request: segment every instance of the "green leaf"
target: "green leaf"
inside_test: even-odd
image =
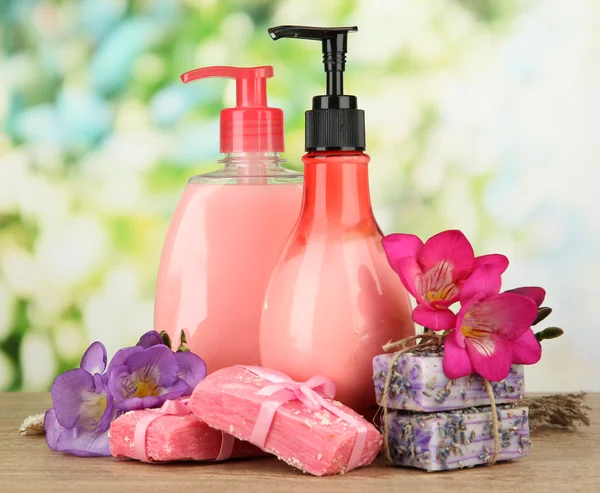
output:
[[[549,327],[535,334],[536,339],[540,342],[543,340],[555,339],[563,335],[564,333],[563,329],[556,327]]]
[[[538,310],[538,314],[532,325],[535,325],[542,321],[546,318],[552,313],[552,309],[548,307],[540,307]]]
[[[187,342],[184,330],[182,330],[181,333],[181,343],[182,345],[187,344]]]

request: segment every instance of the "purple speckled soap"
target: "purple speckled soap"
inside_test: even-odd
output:
[[[489,405],[489,398],[483,380],[477,374],[454,380],[447,379],[443,371],[441,353],[406,353],[397,360],[390,386],[386,407],[392,409],[426,412],[440,411]],[[522,365],[513,365],[507,378],[501,382],[493,382],[492,387],[497,404],[516,402],[523,397],[525,391],[523,369]],[[390,361],[393,354],[377,355],[373,360],[374,381],[377,403],[381,406],[384,386]]]
[[[388,443],[393,466],[408,466],[433,471],[460,469],[488,463],[493,455],[494,441],[492,430],[492,415],[490,407],[481,407],[443,413],[414,413],[403,411],[389,411],[387,419],[390,427]],[[520,458],[528,455],[530,447],[528,416],[528,409],[524,407],[513,407],[508,405],[498,407],[500,445],[497,462]]]

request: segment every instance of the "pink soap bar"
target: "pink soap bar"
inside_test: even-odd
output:
[[[266,438],[264,449],[290,465],[308,473],[318,476],[349,472],[348,465],[358,434],[355,427],[325,408],[313,412],[297,399],[283,404],[277,409]],[[214,428],[224,431],[242,440],[250,440],[259,411],[263,403],[271,397],[256,394],[258,390],[273,383],[242,367],[236,366],[219,370],[205,378],[195,389],[190,400],[189,406],[193,413]],[[374,460],[381,448],[382,436],[374,426],[351,409],[336,401],[324,399],[359,421],[367,428],[366,441],[357,466],[368,465]]]
[[[220,451],[223,434],[204,423],[191,413],[184,415],[164,415],[156,419],[149,424],[146,434],[146,452],[149,460],[155,462],[178,461],[207,461],[216,459]],[[148,409],[129,412],[116,419],[111,425],[109,433],[109,439],[111,454],[116,457],[136,458],[134,451],[134,436],[137,423],[144,416],[150,413],[157,413],[158,409]],[[235,440],[231,457],[239,458],[246,457],[260,457],[269,455],[249,443]]]

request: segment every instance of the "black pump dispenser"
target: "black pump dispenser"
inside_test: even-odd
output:
[[[358,27],[316,27],[287,25],[269,28],[268,32],[274,40],[287,37],[322,41],[323,61],[324,67],[327,77],[327,94],[313,97],[312,109],[305,112],[305,146],[307,151],[352,150],[365,151],[365,124],[364,111],[357,108],[357,97],[343,94],[343,74],[345,67],[347,48],[347,36],[349,32],[356,32]]]

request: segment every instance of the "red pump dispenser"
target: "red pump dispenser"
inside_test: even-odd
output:
[[[185,73],[180,77],[184,84],[199,79],[215,77],[236,79],[236,107],[223,109],[220,118],[220,152],[224,153],[257,152],[284,152],[283,117],[282,109],[267,107],[266,79],[273,77],[273,70],[272,66],[247,67],[213,66],[193,70]]]
[[[273,39],[290,38],[321,41],[326,82],[326,94],[314,96],[312,107],[305,115],[305,147],[308,153],[303,156],[305,176],[302,210],[269,283],[261,317],[260,338],[261,365],[284,372],[295,380],[304,381],[316,374],[324,374],[336,383],[336,399],[366,416],[372,416],[377,408],[372,377],[372,358],[383,352],[382,346],[391,340],[400,340],[415,333],[408,295],[399,278],[388,263],[381,241],[383,235],[373,215],[369,190],[368,173],[369,156],[363,152],[366,147],[364,111],[358,108],[357,97],[344,93],[343,76],[345,70],[348,34],[357,31],[356,27],[277,26],[268,30]]]
[[[259,344],[259,328],[265,292],[271,275],[299,214],[302,198],[302,174],[283,168],[279,152],[284,150],[282,109],[267,107],[266,80],[274,75],[272,66],[246,67],[214,66],[189,71],[180,77],[184,83],[209,77],[232,78],[237,81],[237,106],[221,111],[220,168],[190,177],[171,220],[162,251],[156,286],[154,326],[158,332],[167,331],[174,347],[178,347],[183,333],[189,350],[203,358],[210,372],[234,365],[260,365]]]

